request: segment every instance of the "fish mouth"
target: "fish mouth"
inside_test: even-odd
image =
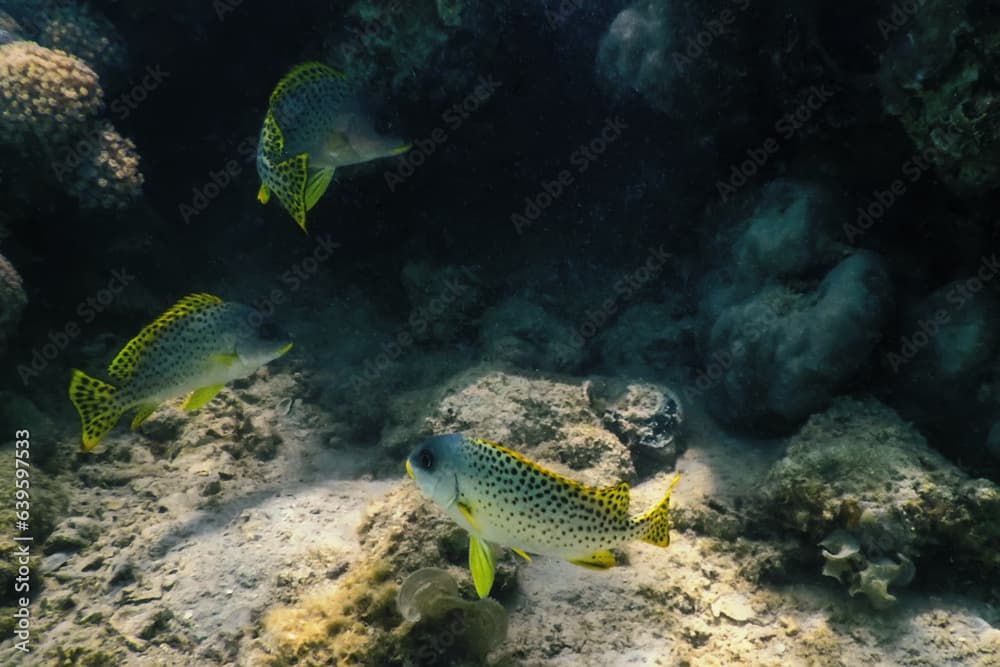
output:
[[[408,459],[407,459],[405,463],[405,465],[406,471],[410,478],[415,480],[414,474],[412,468]]]

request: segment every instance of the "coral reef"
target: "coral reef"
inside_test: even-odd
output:
[[[892,304],[892,285],[886,263],[876,254],[862,250],[845,256],[845,249],[831,236],[842,206],[831,192],[818,184],[781,180],[766,187],[751,216],[736,230],[732,253],[734,264],[706,277],[701,287],[707,296],[699,314],[708,339],[704,351],[704,367],[716,370],[697,390],[709,394],[712,413],[723,421],[770,432],[790,428],[821,408],[866,365],[887,324]]]
[[[124,69],[129,61],[124,39],[107,19],[100,15],[90,6],[85,4],[69,3],[49,6],[41,15],[37,34],[32,37],[42,46],[63,51],[79,58],[87,63],[105,78]]]
[[[2,356],[15,335],[24,309],[28,301],[21,278],[13,265],[0,253],[0,356]]]
[[[512,296],[485,310],[480,329],[480,338],[486,358],[521,368],[569,372],[579,367],[584,358],[584,342],[573,330],[571,325],[535,302],[521,296]]]
[[[98,117],[103,105],[103,93],[96,74],[86,63],[62,51],[49,49],[28,41],[14,41],[0,46],[0,143],[10,146],[26,156],[42,151],[50,164],[56,180],[67,193],[77,197],[83,206],[103,208],[125,208],[139,195],[142,180],[133,144],[119,135],[109,124]]]
[[[975,198],[996,189],[1000,172],[1000,136],[996,131],[1000,116],[996,100],[1000,90],[991,74],[1000,62],[1000,33],[986,6],[969,0],[928,0],[906,18],[904,30],[895,20],[883,20],[883,36],[892,40],[882,59],[880,78],[886,112],[898,117],[920,156],[934,165],[935,172],[960,197]]]
[[[827,565],[826,573],[839,575],[851,568],[850,586],[872,597],[882,584],[906,580],[907,561],[913,561],[918,571],[934,569],[936,558],[947,557],[958,577],[964,572],[977,576],[999,572],[1000,558],[994,546],[1000,539],[1000,488],[986,480],[970,478],[928,446],[922,436],[890,409],[872,399],[836,399],[827,411],[812,417],[790,442],[786,456],[773,467],[762,490],[762,513],[777,518],[813,545],[824,543],[837,565]],[[855,544],[836,530],[848,532]],[[889,601],[883,590],[880,601]],[[812,546],[813,559],[820,557]]]

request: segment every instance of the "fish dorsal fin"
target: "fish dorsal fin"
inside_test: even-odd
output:
[[[288,94],[303,86],[316,83],[325,79],[331,79],[342,81],[348,79],[344,73],[320,62],[306,62],[296,66],[283,76],[274,89],[269,99],[269,103],[273,105],[283,97]]]
[[[612,486],[594,490],[594,498],[603,506],[607,507],[617,514],[623,516],[628,514],[630,500],[629,485],[624,481]]]
[[[517,460],[521,463],[553,480],[561,483],[573,489],[577,489],[581,491],[586,491],[588,487],[546,468],[518,453],[499,444],[480,438],[469,438],[468,440],[473,443],[488,448],[497,450],[506,455]],[[600,491],[595,488],[594,491]]]
[[[269,188],[278,198],[281,203],[302,229],[306,232],[306,188],[308,180],[308,155],[303,153],[276,164],[272,168],[272,181]]]
[[[222,299],[211,294],[199,293],[185,296],[141,331],[125,345],[112,361],[108,369],[109,375],[120,383],[125,383],[131,378],[143,353],[154,340],[173,327],[180,320],[192,313],[223,303]]]

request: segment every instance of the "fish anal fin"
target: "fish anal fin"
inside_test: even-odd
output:
[[[306,210],[311,210],[327,189],[333,177],[335,169],[331,168],[323,168],[314,171],[309,177],[306,187],[304,195]]]
[[[157,408],[159,404],[153,403],[143,403],[138,406],[138,409],[133,418],[129,427],[134,430],[146,420]]]
[[[484,598],[488,596],[492,588],[495,573],[493,553],[490,545],[476,535],[470,533],[469,562],[470,571],[475,589],[480,598]]]
[[[613,554],[609,551],[605,550],[601,550],[582,558],[569,560],[569,562],[584,568],[596,570],[605,570],[616,566],[616,560]]]
[[[466,503],[459,501],[456,506],[474,531],[479,531],[479,526],[473,515],[471,506]]]
[[[522,550],[511,546],[511,550],[526,561],[532,561],[531,557]]]
[[[211,401],[224,385],[219,384],[201,388],[191,393],[184,402],[181,407],[186,411],[190,412],[198,409]]]

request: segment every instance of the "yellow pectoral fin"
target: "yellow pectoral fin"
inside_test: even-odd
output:
[[[532,559],[522,550],[517,548],[511,547],[512,551],[525,560],[530,562]]]
[[[262,204],[267,204],[270,199],[270,191],[267,186],[262,184],[258,192],[257,197],[258,202]]]
[[[576,565],[590,569],[601,570],[605,570],[614,567],[616,564],[615,556],[609,551],[603,549],[583,558],[570,560],[570,562]]]
[[[412,146],[411,144],[407,144],[395,148],[390,151],[389,155],[393,156],[401,154],[407,152]]]
[[[457,502],[456,505],[465,519],[466,519],[473,530],[479,532],[480,529],[478,524],[473,517],[471,507],[465,503]]]
[[[203,387],[191,393],[181,406],[185,411],[190,412],[196,410],[209,402],[221,390],[224,384]]]
[[[469,562],[470,571],[476,591],[480,598],[484,598],[488,596],[493,585],[495,570],[492,550],[489,544],[476,535],[470,533]]]
[[[140,404],[131,422],[130,428],[134,430],[150,416],[156,409],[158,405],[154,403],[146,403],[144,404]]]
[[[327,189],[332,179],[335,170],[331,168],[324,168],[315,171],[310,175],[306,185],[305,194],[305,205],[307,211],[314,207],[317,202]]]

